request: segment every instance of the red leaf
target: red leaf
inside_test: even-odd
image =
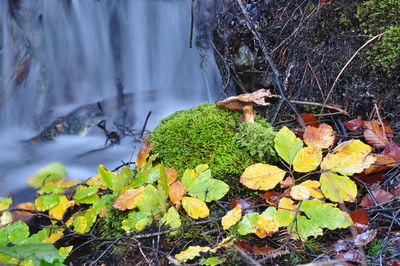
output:
[[[361,232],[368,228],[368,226],[369,218],[364,209],[360,209],[349,213],[349,214],[354,223],[353,225],[357,231]]]
[[[391,158],[396,161],[400,161],[400,148],[399,144],[393,141],[390,141],[382,153],[382,154],[387,156]]]
[[[365,182],[370,185],[372,184],[379,183],[382,179],[384,176],[385,172],[377,172],[379,173],[365,174],[359,174],[358,177],[359,178]]]
[[[272,191],[268,191],[261,195],[260,196],[260,197],[265,199],[269,204],[276,206],[278,206],[279,201],[282,194],[282,193]]]
[[[364,246],[371,242],[375,240],[377,233],[377,231],[375,230],[370,230],[363,233],[359,234],[358,234],[354,240],[354,244],[357,246]]]
[[[320,0],[319,6],[321,7],[323,5],[328,1],[326,0]]]
[[[375,121],[364,121],[364,136],[367,142],[371,145],[378,148],[385,148],[388,144],[389,142],[386,133],[382,128],[381,124],[379,121],[373,120]]]
[[[389,265],[392,266],[400,266],[400,261],[394,261]]]
[[[364,120],[357,118],[352,120],[351,120],[343,123],[347,129],[351,130],[349,131],[354,131],[361,127],[363,125],[364,121]]]
[[[372,193],[376,200],[379,204],[385,203],[389,201],[390,201],[393,196],[392,194],[384,190],[380,189],[372,191]],[[365,195],[359,205],[366,208],[374,205],[374,203],[370,197],[369,195]]]
[[[265,255],[275,250],[275,248],[273,248],[267,245],[263,247],[259,247],[255,245],[252,248],[252,253],[259,255]]]
[[[308,126],[318,127],[320,124],[320,122],[316,119],[314,114],[310,113],[301,113],[301,117],[303,118],[305,124]]]
[[[251,246],[247,244],[247,242],[243,240],[238,240],[240,241],[236,241],[235,244],[238,247],[243,250],[248,252],[252,252],[252,248]]]

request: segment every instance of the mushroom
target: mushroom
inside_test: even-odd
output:
[[[255,113],[253,108],[253,104],[265,106],[271,104],[266,102],[265,103],[265,98],[277,97],[275,95],[271,94],[270,90],[261,89],[251,93],[247,93],[236,96],[228,97],[222,101],[218,101],[216,104],[217,107],[232,110],[243,110],[243,116],[244,122],[250,123],[254,123]]]

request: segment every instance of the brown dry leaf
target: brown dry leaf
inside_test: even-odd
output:
[[[303,138],[305,143],[310,147],[328,148],[329,147],[334,143],[335,137],[332,135],[333,131],[332,127],[326,124],[322,124],[317,128],[311,126],[307,126],[304,133]]]
[[[369,230],[363,233],[359,234],[358,234],[354,240],[354,244],[357,246],[364,246],[371,242],[375,240],[377,233],[377,231],[375,230]]]
[[[278,206],[278,204],[282,195],[282,193],[273,191],[268,191],[261,195],[260,196],[260,197],[265,199],[269,204],[274,206]]]
[[[369,174],[380,172],[385,170],[390,169],[396,166],[397,164],[393,159],[385,155],[381,154],[375,154],[374,156],[376,159],[375,163],[366,169],[365,169],[363,173],[368,175]]]
[[[257,255],[266,255],[274,251],[276,249],[267,245],[263,247],[259,247],[255,245],[254,245],[251,250],[252,252],[253,253]]]
[[[360,232],[366,230],[364,229],[368,228],[369,218],[365,210],[366,209],[359,209],[357,210],[349,213],[349,214],[353,222],[353,226],[354,226],[356,230]]]
[[[280,182],[281,189],[282,188],[286,188],[294,185],[295,183],[295,181],[293,177],[289,176],[287,178]]]
[[[177,178],[178,174],[176,170],[173,168],[168,168],[167,170],[166,168],[166,173],[168,177],[168,181],[167,181],[169,185],[175,182]]]
[[[141,147],[138,153],[136,161],[136,168],[139,169],[144,166],[152,148],[150,143],[147,138],[143,138],[144,143]]]
[[[179,181],[177,181],[172,184],[171,185],[169,191],[169,197],[172,203],[175,204],[176,208],[179,209],[181,202],[182,197],[186,194],[187,191],[183,184]]]
[[[319,127],[321,123],[318,121],[313,113],[302,113],[300,114],[303,119],[304,123],[308,126],[317,127]],[[297,117],[296,120],[298,120]]]
[[[241,199],[236,199],[238,200],[232,200],[231,203],[231,207],[232,209],[236,207],[236,206],[240,204],[242,207],[242,212],[247,213],[254,212],[255,210],[255,204],[249,201]]]
[[[372,193],[378,203],[381,204],[388,202],[393,198],[393,195],[390,193],[386,191],[381,189],[376,189],[378,190],[373,190]],[[367,208],[375,205],[373,201],[369,195],[365,195],[361,201],[360,206]]]
[[[387,145],[382,153],[382,154],[387,156],[391,158],[396,161],[400,161],[400,145],[397,143],[393,141],[390,141],[388,145]]]
[[[132,209],[136,207],[138,202],[137,202],[139,197],[140,197],[145,189],[145,188],[146,187],[142,186],[136,189],[128,189],[126,190],[122,193],[120,195],[116,200],[113,205],[114,208],[121,210]]]
[[[371,145],[378,148],[385,148],[388,144],[389,143],[386,132],[383,129],[380,122],[375,120],[373,121],[364,121],[364,136],[367,142]]]
[[[30,212],[20,211],[16,211],[13,216],[13,220],[21,220],[27,222],[30,218],[34,216],[34,214]],[[22,209],[34,211],[36,210],[35,204],[32,202],[24,202],[19,204],[14,207],[16,209]]]

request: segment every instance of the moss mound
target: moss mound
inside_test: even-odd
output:
[[[202,104],[195,108],[179,111],[162,120],[152,133],[150,139],[153,145],[153,152],[159,154],[159,159],[163,161],[166,166],[175,168],[178,172],[182,173],[186,169],[195,167],[199,164],[207,163],[212,171],[214,177],[222,179],[234,176],[241,174],[246,167],[252,164],[260,161],[257,156],[253,156],[246,150],[240,147],[234,139],[235,135],[235,131],[240,113],[227,110],[219,109],[213,104]]]
[[[390,76],[396,75],[400,73],[400,19],[399,21],[400,13],[400,0],[368,0],[361,4],[357,10],[357,16],[361,23],[361,27],[365,32],[365,33],[374,35],[386,32],[381,39],[374,42],[369,48],[366,53],[374,68],[384,70]]]

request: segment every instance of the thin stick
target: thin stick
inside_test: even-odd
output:
[[[143,138],[144,132],[148,122],[150,116],[152,112],[153,111],[149,111],[146,117],[146,119],[144,123],[141,131],[140,138]]]
[[[324,105],[326,104],[333,91],[334,88],[337,83],[337,82],[344,71],[347,67],[360,51],[370,43],[376,39],[380,37],[386,33],[384,32],[373,37],[361,46],[353,55],[347,62],[343,67],[337,76],[328,93],[328,94],[324,100]],[[323,109],[321,112],[322,113]]]
[[[192,44],[193,35],[194,21],[194,12],[195,0],[192,0],[191,7],[191,24],[190,33],[189,46],[191,49],[193,45]]]

